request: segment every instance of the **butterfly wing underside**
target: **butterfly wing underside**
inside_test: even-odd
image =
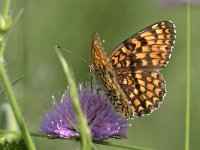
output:
[[[134,112],[135,111],[131,111],[126,97],[119,84],[116,80],[116,75],[113,69],[110,61],[108,58],[106,53],[105,52],[100,39],[96,32],[95,34],[94,32],[92,39],[92,55],[93,69],[97,79],[97,84],[100,85],[100,88],[104,88],[103,89],[106,93],[107,97],[114,107],[116,111],[122,112],[125,116],[131,115],[133,116],[132,112]]]
[[[112,68],[116,76],[116,80],[120,86],[123,92],[127,99],[129,106],[133,112],[129,114],[135,114],[135,116],[140,116],[144,114],[149,114],[153,109],[158,107],[164,96],[166,92],[165,83],[162,76],[159,71],[166,66],[170,58],[171,53],[176,37],[176,33],[174,24],[170,21],[163,21],[154,24],[142,30],[129,38],[115,48],[108,57],[112,65]],[[133,116],[130,115],[130,117],[135,117]]]

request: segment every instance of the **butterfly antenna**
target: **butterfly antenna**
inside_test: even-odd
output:
[[[69,50],[62,47],[58,45],[55,46],[55,47],[63,50],[68,52],[68,53],[72,54],[72,51]],[[90,64],[87,62],[89,61],[87,61],[83,58],[78,55],[76,56],[84,62],[90,67]]]
[[[93,87],[92,83],[93,79],[92,74],[93,66],[89,63],[87,62],[89,61],[87,61],[83,58],[78,55],[77,56],[78,58],[88,65],[89,69],[90,77],[91,82],[90,80],[91,85],[89,86],[91,86],[91,90],[93,90],[92,85]],[[55,46],[55,47],[63,50],[68,52],[68,53],[72,54],[73,53],[69,50],[62,47],[58,45]]]

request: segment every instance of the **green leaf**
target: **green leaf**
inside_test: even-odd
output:
[[[13,130],[17,130],[19,129],[14,115],[11,107],[8,103],[3,103],[0,107],[0,128],[2,129]]]
[[[11,141],[9,140],[4,140],[4,141],[3,143],[0,139],[0,149],[3,150],[28,150],[28,148],[27,148],[25,143],[23,139],[19,138]]]

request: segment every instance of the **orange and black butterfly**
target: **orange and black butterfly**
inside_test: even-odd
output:
[[[98,82],[104,90],[109,100],[112,104],[116,111],[123,113],[127,118],[131,118],[145,114],[149,114],[153,110],[159,106],[163,99],[165,95],[166,91],[166,87],[165,82],[159,70],[165,67],[169,61],[170,57],[175,41],[176,37],[176,33],[175,26],[171,21],[161,21],[150,26],[138,32],[120,44],[108,55],[106,53],[103,48],[102,43],[97,33],[93,33],[92,46],[92,65]]]

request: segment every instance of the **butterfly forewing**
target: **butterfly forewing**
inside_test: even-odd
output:
[[[169,21],[164,21],[157,23],[150,26],[137,33],[126,40],[114,49],[112,53],[109,56],[110,59],[112,63],[113,68],[115,69],[127,67],[127,68],[132,67],[136,70],[155,70],[163,68],[168,62],[170,57],[171,52],[175,41],[176,35],[175,27],[173,23]]]
[[[154,24],[142,30],[129,38],[120,44],[108,55],[104,51],[102,44],[99,38],[95,33],[93,36],[93,40],[92,53],[93,65],[98,81],[103,84],[104,90],[107,94],[108,99],[110,100],[116,110],[121,112],[127,117],[131,117],[140,116],[143,114],[149,114],[153,109],[158,107],[164,96],[166,92],[165,83],[162,76],[158,70],[165,67],[169,60],[176,36],[175,25],[170,21],[163,21]]]

